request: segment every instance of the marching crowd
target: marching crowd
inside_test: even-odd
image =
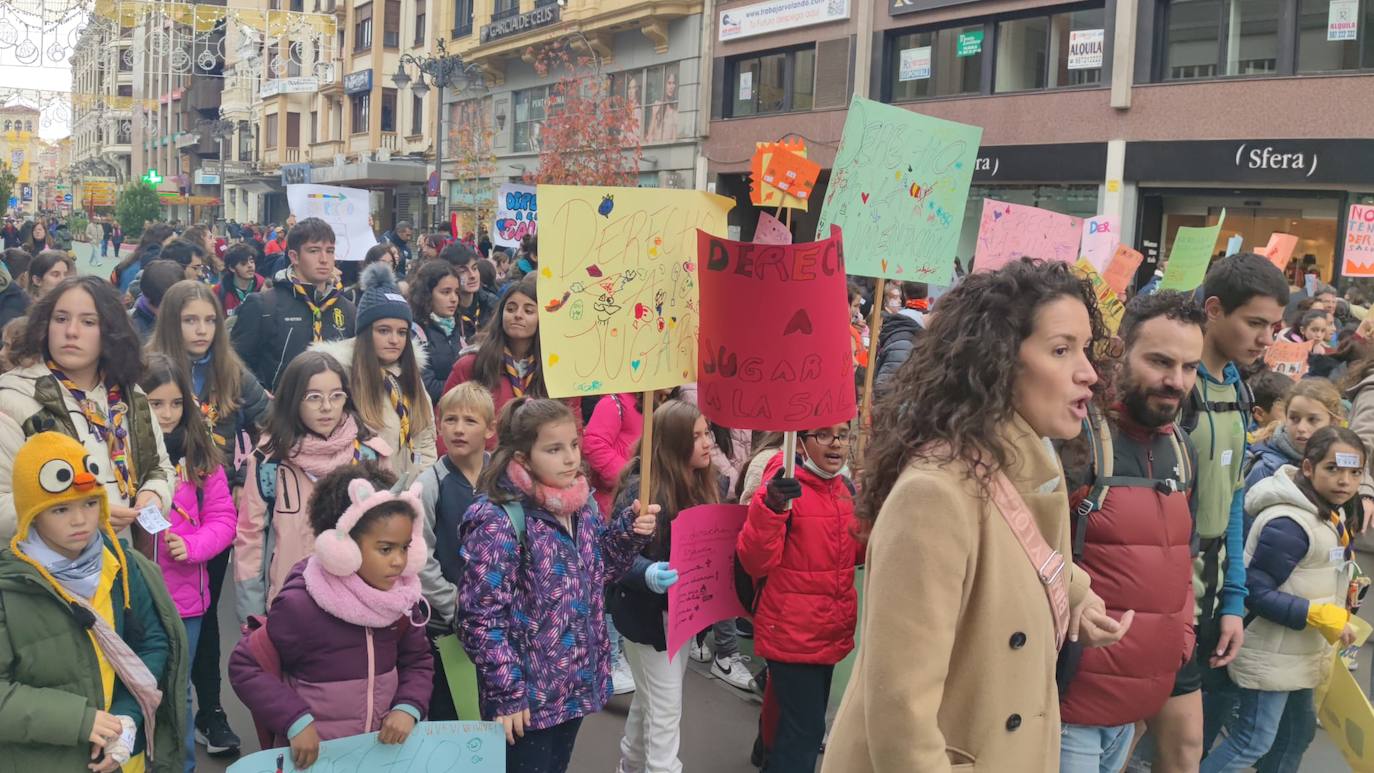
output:
[[[1064,264],[1019,260],[996,272],[967,274],[934,303],[926,286],[908,282],[879,298],[863,279],[850,286],[855,365],[874,372],[873,420],[801,430],[792,473],[782,436],[719,427],[702,416],[693,384],[667,392],[549,400],[540,357],[537,239],[511,257],[485,244],[422,236],[402,222],[356,267],[336,262],[333,229],[310,217],[278,229],[148,226],[108,279],[78,274],[70,253],[51,245],[41,223],[4,254],[0,283],[0,767],[6,770],[195,770],[196,746],[230,754],[243,745],[221,708],[224,678],[251,712],[261,744],[286,748],[297,768],[315,763],[322,741],[374,731],[382,744],[402,744],[419,721],[460,718],[439,651],[452,634],[476,669],[481,717],[504,727],[507,771],[567,771],[581,723],[616,693],[634,692],[620,745],[620,773],[677,773],[688,658],[734,688],[764,693],[753,763],[772,773],[892,771],[1297,771],[1316,730],[1315,694],[1359,631],[1351,622],[1367,587],[1351,547],[1374,517],[1374,316],[1327,285],[1291,282],[1267,259],[1247,252],[1217,259],[1198,291],[1140,293],[1110,336],[1090,285]],[[741,597],[752,616],[713,625],[677,653],[667,652],[667,591],[680,577],[670,554],[672,522],[685,508],[727,501],[749,506],[736,555]],[[1313,341],[1305,377],[1295,381],[1263,364],[1273,340]],[[834,667],[851,653],[861,620],[863,641],[837,715],[827,721]],[[242,637],[222,653],[217,610],[229,577]],[[868,321],[875,303],[883,324],[870,362]],[[739,638],[752,636],[761,671],[740,654]],[[652,430],[648,460],[640,455],[646,416]]]

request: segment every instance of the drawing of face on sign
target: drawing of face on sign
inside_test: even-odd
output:
[[[819,164],[797,154],[785,150],[772,153],[764,172],[763,181],[790,195],[802,200],[808,200],[813,190],[820,172]]]

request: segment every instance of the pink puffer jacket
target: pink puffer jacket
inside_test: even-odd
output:
[[[172,509],[164,515],[171,524],[169,531],[185,540],[188,555],[185,561],[175,561],[167,550],[166,531],[152,537],[152,556],[161,569],[170,593],[182,618],[200,617],[208,610],[210,597],[209,578],[205,563],[232,545],[237,523],[237,513],[223,468],[219,467],[206,480],[200,493],[190,481],[181,480],[174,494]]]

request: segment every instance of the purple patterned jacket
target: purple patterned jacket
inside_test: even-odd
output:
[[[604,587],[623,576],[652,537],[633,534],[627,513],[606,526],[591,498],[575,517],[575,538],[559,525],[553,515],[521,496],[526,516],[526,539],[521,546],[506,511],[483,496],[466,512],[461,529],[463,576],[459,582],[458,627],[463,646],[477,668],[482,719],[488,720],[530,709],[533,729],[544,729],[600,711],[611,695],[611,659],[604,616]]]

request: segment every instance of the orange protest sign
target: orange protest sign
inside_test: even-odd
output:
[[[763,182],[776,188],[784,193],[802,200],[808,200],[817,181],[820,171],[820,165],[798,154],[783,149],[773,153],[764,166]]]
[[[1297,246],[1298,238],[1295,234],[1276,232],[1271,235],[1268,245],[1262,248],[1256,248],[1255,252],[1266,257],[1281,270],[1285,270]]]
[[[1143,254],[1123,244],[1118,244],[1115,253],[1103,272],[1102,277],[1106,284],[1119,295],[1124,296],[1136,271],[1143,260]]]
[[[807,151],[804,141],[800,139],[790,139],[779,142],[758,142],[751,160],[751,177],[750,200],[755,206],[807,210],[809,202],[808,198],[800,198],[764,180],[765,172],[769,169],[774,155],[780,153],[789,153],[806,160]],[[812,177],[812,188],[819,173],[818,165],[816,175]]]
[[[1284,340],[1279,340],[1270,346],[1265,355],[1265,362],[1273,370],[1296,379],[1302,378],[1308,370],[1308,358],[1314,346],[1313,341],[1296,342]]]

